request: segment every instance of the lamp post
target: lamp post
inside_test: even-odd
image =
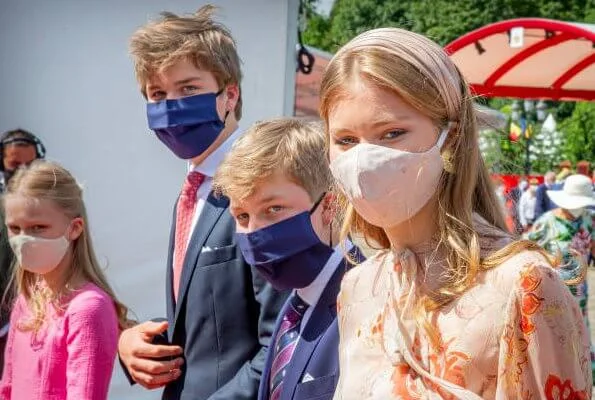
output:
[[[525,146],[525,175],[529,176],[531,172],[530,148],[532,139],[531,129],[530,127],[538,122],[543,122],[546,117],[546,111],[547,105],[542,99],[535,106],[535,101],[527,99],[522,102],[522,107],[520,101],[515,100],[512,105],[511,119],[520,123],[523,135],[526,141]]]

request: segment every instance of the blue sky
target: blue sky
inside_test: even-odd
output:
[[[319,3],[317,7],[317,11],[321,14],[325,15],[329,15],[333,4],[335,0],[319,0]]]

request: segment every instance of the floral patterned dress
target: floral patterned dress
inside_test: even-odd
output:
[[[588,306],[588,283],[586,277],[587,264],[590,257],[591,245],[594,238],[594,229],[593,218],[595,214],[588,210],[586,215],[571,221],[563,217],[560,210],[552,210],[542,215],[536,222],[531,231],[527,235],[528,239],[536,242],[552,255],[561,257],[561,264],[557,271],[566,283],[579,305],[586,324],[589,327],[587,304]],[[591,354],[592,370],[595,377],[595,353],[592,347]]]
[[[430,285],[441,274],[432,272],[435,265],[441,266],[444,262],[428,260],[427,254],[405,251],[398,254],[391,252],[381,253],[348,272],[343,281],[338,301],[338,313],[340,337],[340,374],[334,400],[448,399],[587,399],[591,397],[592,380],[590,366],[588,333],[576,303],[560,278],[539,253],[527,251],[512,256],[499,266],[480,273],[475,286],[439,310],[430,320],[439,337],[439,347],[432,345],[425,331],[418,329],[412,310],[412,295],[423,285]]]

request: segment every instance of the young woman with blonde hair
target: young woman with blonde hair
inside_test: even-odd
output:
[[[5,368],[0,386],[0,399],[56,399],[106,400],[117,349],[119,331],[127,326],[127,308],[117,300],[100,267],[93,250],[81,188],[69,172],[55,163],[36,161],[29,167],[19,170],[9,183],[4,201],[9,240],[17,260],[14,272],[17,297],[12,311],[5,360]]]
[[[526,241],[514,241],[509,235],[490,178],[479,151],[475,110],[467,84],[442,48],[421,35],[387,27],[362,33],[338,51],[325,71],[321,91],[321,113],[328,130],[331,169],[347,200],[344,234],[363,235],[367,242],[382,251],[346,274],[339,297],[340,377],[334,399],[405,399],[430,398],[467,399],[590,398],[591,386],[588,333],[574,300],[552,268],[550,259],[538,246]]]

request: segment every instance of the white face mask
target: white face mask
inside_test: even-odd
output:
[[[584,214],[585,208],[579,208],[577,209],[568,209],[567,211],[576,219],[580,217]]]
[[[50,272],[57,267],[64,257],[71,243],[63,236],[53,239],[48,239],[20,234],[9,239],[10,244],[16,256],[20,266],[24,269],[33,273],[40,274],[45,274]]]
[[[436,192],[444,166],[440,150],[446,139],[449,128],[442,131],[435,145],[427,151],[418,154],[367,143],[359,144],[339,155],[331,162],[330,167],[333,175],[338,182],[358,213],[368,222],[382,228],[387,228],[400,224],[417,214],[427,203]]]

